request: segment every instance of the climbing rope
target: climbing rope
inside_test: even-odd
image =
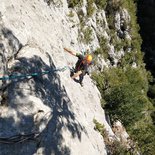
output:
[[[69,66],[65,66],[63,67],[54,69],[54,70],[49,71],[37,72],[25,74],[13,74],[5,76],[0,77],[0,80],[8,80],[17,79],[21,79],[27,77],[42,76],[40,75],[51,74],[53,72],[58,72],[58,71],[62,72],[66,70],[68,67]]]
[[[8,137],[0,137],[0,144],[8,144],[21,143],[28,140],[35,140],[40,136],[41,136],[42,133],[45,128],[41,128],[43,129],[40,131],[34,131],[29,133],[23,134],[24,133],[15,135]],[[40,121],[41,122],[45,120],[45,118],[48,120],[46,124],[46,127],[48,123],[52,116],[50,115],[52,115],[51,111],[48,111],[48,112],[44,114]]]
[[[70,67],[71,63],[69,63],[64,54],[64,59],[66,60],[67,64],[66,66],[57,68],[50,71],[38,72],[31,73],[25,74],[13,74],[5,76],[0,77],[0,80],[4,80],[4,81],[8,80],[17,79],[22,79],[28,77],[41,76],[42,75],[49,74],[53,72],[59,72],[57,71],[61,72],[66,71],[64,70],[68,69],[72,71],[73,69],[74,68]],[[57,49],[59,49],[53,46],[51,47]]]
[[[20,143],[27,140],[34,140],[38,137],[40,133],[38,132],[33,132],[35,133],[21,134],[16,135],[9,137],[4,137],[6,138],[0,137],[0,143],[7,144]]]

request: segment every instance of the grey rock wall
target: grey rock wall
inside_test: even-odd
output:
[[[63,72],[55,72],[54,70],[68,65],[73,66],[77,59],[69,54],[64,52],[63,47],[68,47],[79,52],[81,48],[78,42],[78,28],[73,26],[68,17],[69,12],[67,2],[65,1],[58,7],[52,4],[50,6],[42,0],[36,0],[30,1],[22,0],[12,1],[0,0],[0,7],[1,16],[0,25],[0,47],[1,75],[17,75],[21,74],[24,75],[28,73],[38,73],[40,76],[28,77],[6,81],[2,80],[0,84],[1,89],[0,122],[0,155],[29,155],[33,154],[40,155],[77,155],[81,154],[88,155],[106,155],[107,153],[103,138],[99,132],[93,129],[95,126],[93,122],[94,118],[104,125],[105,129],[110,137],[113,137],[114,135],[110,127],[106,121],[104,112],[100,104],[100,94],[96,87],[88,76],[85,77],[84,82],[84,87],[82,88],[79,84],[74,82],[70,77],[70,71],[66,70]],[[51,74],[40,75],[45,71],[51,71]],[[73,40],[75,44],[71,44]]]

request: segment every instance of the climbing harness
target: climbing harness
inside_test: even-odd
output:
[[[22,79],[28,77],[32,77],[39,76],[47,74],[51,74],[53,72],[59,72],[57,71],[61,72],[65,71],[68,67],[69,66],[65,66],[63,67],[57,68],[53,70],[49,71],[37,72],[25,74],[14,74],[0,77],[0,80],[7,80],[18,79]]]

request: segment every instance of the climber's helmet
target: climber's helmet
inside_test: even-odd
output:
[[[87,63],[91,63],[92,61],[92,55],[88,54],[89,55],[86,55],[85,59]]]

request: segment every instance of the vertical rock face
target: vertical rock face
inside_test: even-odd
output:
[[[114,136],[110,128],[105,119],[104,112],[100,105],[100,94],[96,87],[88,76],[85,77],[83,87],[71,80],[69,70],[62,72],[56,72],[55,69],[63,67],[69,64],[74,64],[77,59],[64,52],[63,47],[69,47],[80,51],[81,48],[78,42],[78,28],[69,20],[68,16],[69,12],[66,1],[62,2],[61,7],[56,7],[53,5],[48,6],[44,1],[40,0],[29,1],[21,0],[12,1],[0,0],[0,49],[1,77],[6,74],[11,77],[12,73],[18,75],[24,75],[34,73],[40,74],[39,76],[20,78],[21,79],[16,78],[9,81],[1,80],[0,86],[1,88],[0,122],[0,155],[14,154],[19,155],[37,154],[54,155],[78,155],[82,154],[87,155],[107,155],[103,137],[94,128],[93,118],[94,118],[104,125],[105,129],[110,136]],[[50,71],[50,74],[40,75],[45,71]]]

